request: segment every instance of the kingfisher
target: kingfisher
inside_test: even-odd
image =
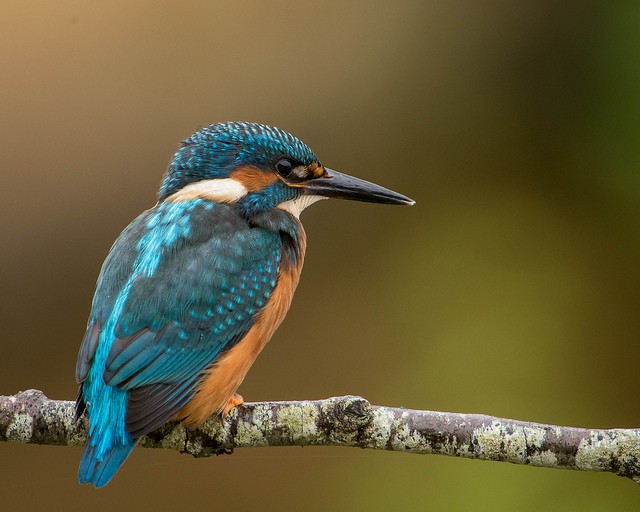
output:
[[[324,167],[311,149],[299,139],[278,128],[252,122],[229,122],[209,125],[186,139],[173,157],[161,183],[157,204],[134,219],[116,239],[101,269],[86,330],[77,358],[76,379],[80,386],[75,410],[78,419],[86,412],[89,422],[88,440],[79,466],[78,481],[100,487],[108,483],[142,437],[175,418],[194,430],[214,413],[225,416],[244,401],[236,392],[256,358],[285,317],[300,276],[306,249],[306,234],[298,217],[305,208],[321,199],[338,198],[389,204],[415,204],[410,198],[374,184]]]

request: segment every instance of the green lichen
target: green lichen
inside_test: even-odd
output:
[[[473,437],[476,441],[483,459],[496,460],[502,460],[515,463],[523,463],[526,457],[526,441],[521,430],[515,429],[511,432],[501,423],[497,421],[493,421],[490,426],[483,426],[474,430]]]
[[[545,450],[534,454],[529,456],[527,460],[531,465],[541,467],[558,467],[558,460],[556,454],[549,450]]]
[[[181,425],[176,425],[169,433],[164,436],[160,443],[163,448],[171,448],[176,449],[184,446],[187,441],[187,436],[185,427]]]
[[[289,405],[280,407],[278,411],[277,420],[279,424],[286,428],[294,439],[296,438],[302,442],[309,442],[316,439],[318,435],[318,426],[317,422],[318,414],[318,409],[316,405],[310,402],[303,402],[298,405]]]
[[[198,429],[206,436],[210,438],[217,438],[223,430],[223,426],[222,421],[219,415],[214,415],[205,421]],[[237,416],[237,409],[233,409],[230,413],[230,417]]]
[[[237,427],[237,432],[235,438],[235,444],[239,447],[264,447],[270,445],[267,439],[264,435],[261,428],[257,425],[245,420],[239,420]]]
[[[392,435],[392,431],[398,427],[392,410],[381,408],[373,411],[373,420],[367,428],[367,436],[369,440],[368,444],[375,449],[385,449],[388,445]]]
[[[409,451],[413,453],[432,453],[433,449],[422,434],[415,430],[410,429],[408,425],[399,422],[394,426],[394,431],[390,439],[390,446],[395,451]]]
[[[12,441],[26,443],[30,442],[33,434],[33,419],[28,413],[20,413],[15,415],[13,419],[9,424],[6,431],[7,438]]]
[[[610,471],[613,466],[617,467],[620,474],[631,472],[637,473],[640,455],[640,436],[637,432],[617,430],[606,432],[593,432],[588,438],[581,440],[576,457],[576,465],[578,469],[590,471]]]
[[[268,404],[256,404],[252,414],[248,416],[238,415],[236,434],[234,440],[237,447],[263,447],[269,445],[268,436],[273,424],[273,414]],[[234,410],[232,414],[237,413]]]
[[[546,441],[549,434],[549,427],[533,426],[528,426],[522,427],[522,431],[525,437],[529,454],[526,459],[526,462],[534,466],[545,467],[558,467],[558,456],[550,450],[542,450],[542,447]],[[563,434],[555,428],[556,439]]]

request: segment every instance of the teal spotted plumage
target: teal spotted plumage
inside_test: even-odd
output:
[[[80,389],[77,406],[78,416],[87,410],[90,426],[88,443],[79,467],[79,482],[102,486],[110,480],[141,437],[173,418],[200,392],[200,387],[222,358],[233,356],[236,346],[251,342],[248,333],[272,315],[265,312],[274,307],[274,296],[283,273],[295,272],[294,289],[304,253],[304,233],[296,213],[311,202],[307,196],[334,196],[382,202],[408,203],[408,198],[360,180],[345,185],[339,172],[325,170],[310,149],[299,140],[284,131],[254,123],[223,123],[206,127],[186,140],[170,164],[159,194],[160,202],[133,221],[114,243],[100,272],[86,333],[79,352],[76,374]],[[363,186],[373,187],[368,196],[361,190]],[[251,181],[253,175],[264,186],[258,187]],[[190,196],[177,194],[190,186]],[[281,320],[278,316],[265,341]]]

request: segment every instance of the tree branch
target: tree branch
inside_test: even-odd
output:
[[[531,423],[476,414],[449,413],[374,406],[361,397],[347,396],[314,401],[246,403],[232,412],[226,420],[212,416],[197,430],[191,432],[175,421],[140,439],[140,446],[151,448],[169,448],[198,457],[231,452],[234,448],[278,446],[345,446],[423,454],[433,454],[525,464],[543,467],[614,473],[640,483],[640,429],[593,430]],[[74,402],[48,399],[41,391],[29,390],[10,396],[0,396],[0,441],[57,445],[82,445],[86,442],[87,418],[74,422]]]

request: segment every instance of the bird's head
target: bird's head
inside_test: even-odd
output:
[[[324,167],[310,148],[294,136],[277,128],[251,122],[230,122],[211,125],[200,130],[184,141],[171,162],[163,181],[159,194],[159,201],[181,201],[198,198],[234,204],[248,217],[276,208],[287,210],[297,217],[303,209],[318,200],[331,197],[389,204],[414,204],[412,200],[402,195],[377,185]]]

